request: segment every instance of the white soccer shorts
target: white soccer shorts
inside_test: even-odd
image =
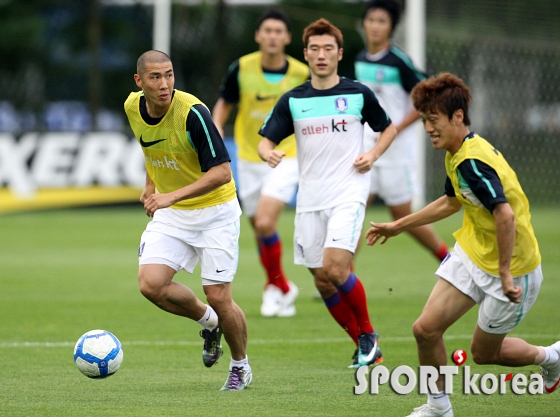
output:
[[[297,189],[299,177],[299,168],[296,158],[284,158],[279,165],[275,168],[270,167],[266,162],[250,162],[239,159],[237,163],[238,193],[243,208],[243,212],[249,217],[253,217],[256,212],[259,200],[261,195],[269,196],[285,203],[291,202]]]
[[[536,300],[539,292],[543,277],[540,265],[530,273],[520,276],[513,277],[513,283],[521,288],[523,292],[521,304],[517,304],[510,301],[504,294],[499,276],[489,274],[481,269],[471,260],[457,242],[454,249],[448,258],[444,260],[436,272],[436,275],[444,279],[475,301],[479,306],[479,313],[477,323],[482,330],[488,333],[499,334],[506,334],[521,322]]]
[[[387,206],[397,206],[412,201],[417,191],[417,187],[414,170],[412,164],[397,166],[376,166],[375,162],[370,172],[370,187],[369,194],[374,194],[382,198]]]
[[[199,260],[201,264],[202,285],[210,285],[233,281],[237,269],[238,259],[238,246],[240,221],[239,217],[235,222],[212,229],[200,231],[191,231],[178,228],[167,224],[151,221],[142,235],[139,250],[139,265],[154,264],[164,264],[178,271],[182,269],[191,274]]]
[[[295,220],[294,243],[294,264],[304,265],[309,268],[318,268],[323,266],[323,254],[325,248],[338,248],[347,250],[354,253],[360,238],[365,214],[365,204],[358,202],[350,202],[327,209],[319,211],[296,213]]]

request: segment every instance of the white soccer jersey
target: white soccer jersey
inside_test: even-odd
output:
[[[370,88],[375,94],[381,105],[388,114],[395,125],[399,125],[408,113],[414,109],[410,95],[412,88],[426,76],[417,70],[408,56],[402,50],[392,45],[390,48],[374,55],[369,54],[365,49],[356,56],[355,63],[355,75],[357,80]],[[379,166],[407,165],[415,161],[415,151],[417,147],[417,136],[416,125],[412,124],[399,133],[389,148],[375,164]],[[375,136],[372,132],[366,132],[366,146],[372,146]]]
[[[323,90],[315,90],[309,81],[283,95],[272,111],[259,133],[265,137],[276,143],[295,132],[300,173],[296,212],[306,212],[326,209],[344,203],[356,201],[366,204],[369,187],[369,174],[360,174],[353,165],[358,155],[364,152],[363,137],[363,123],[367,122],[375,131],[383,131],[390,125],[391,121],[370,89],[357,82],[341,78],[340,83],[331,89]]]

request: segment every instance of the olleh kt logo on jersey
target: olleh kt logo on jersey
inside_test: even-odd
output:
[[[324,124],[320,126],[312,126],[314,125],[303,127],[301,131],[303,135],[307,135],[322,134],[334,132],[347,132],[346,127],[347,123],[343,118],[340,122],[332,118],[330,127]]]

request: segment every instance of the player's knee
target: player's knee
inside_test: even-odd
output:
[[[159,298],[161,293],[161,289],[157,286],[153,285],[153,283],[147,278],[139,275],[138,279],[139,285],[139,289],[142,295],[148,299],[154,302]]]
[[[139,289],[142,295],[148,299],[156,304],[164,297],[165,290],[165,286],[161,284],[158,280],[143,273],[139,273],[138,277]]]
[[[492,364],[496,362],[494,356],[494,354],[486,349],[482,349],[475,345],[471,344],[470,350],[471,352],[471,357],[474,362],[479,365]]]
[[[318,268],[316,269],[310,269],[310,273],[311,272],[314,278],[314,282],[315,286],[321,295],[322,298],[327,298],[331,296],[337,292],[337,290],[334,286],[330,281],[322,268]]]
[[[485,354],[475,353],[471,353],[472,360],[477,364],[479,365],[483,365],[492,363],[492,361],[488,360],[488,358],[483,355]]]
[[[342,285],[348,279],[349,271],[348,267],[346,267],[338,263],[334,262],[324,261],[324,271],[330,282],[337,286]]]
[[[328,294],[329,295],[334,292],[336,292],[336,289],[330,281],[323,279],[315,277],[314,282],[316,287],[319,292],[323,297]]]
[[[413,323],[412,330],[414,336],[417,341],[417,342],[421,341],[425,339],[425,334],[424,329],[421,324],[417,321]]]
[[[264,216],[256,216],[254,220],[254,225],[256,233],[260,236],[269,236],[273,234],[276,230],[276,225],[274,221],[268,217]]]
[[[214,309],[219,309],[223,301],[221,297],[213,293],[211,293],[206,295],[206,298],[209,305]]]
[[[432,329],[428,326],[421,319],[417,319],[413,325],[412,331],[418,345],[431,344],[438,340],[441,336],[441,332],[439,332],[434,329]]]
[[[233,301],[229,292],[223,291],[217,291],[218,287],[210,286],[215,288],[205,288],[206,298],[209,305],[219,314],[220,311],[225,308],[229,308],[232,305]]]
[[[493,357],[489,357],[488,355],[481,352],[471,352],[471,356],[474,362],[479,365],[491,364],[495,363]]]

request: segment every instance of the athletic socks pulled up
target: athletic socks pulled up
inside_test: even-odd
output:
[[[338,292],[333,295],[323,300],[330,314],[335,320],[349,335],[357,346],[358,344],[358,337],[360,333],[359,327],[353,312],[347,304],[342,301]]]
[[[267,277],[267,281],[266,285],[273,285],[277,287],[285,294],[289,292],[289,284],[283,272],[281,264],[282,247],[280,238],[277,232],[275,232],[269,236],[262,236],[258,237],[258,241],[260,260],[266,271]]]
[[[342,300],[352,311],[355,317],[361,333],[372,333],[374,330],[369,318],[369,316],[365,291],[361,282],[354,273],[350,273],[346,281],[341,285],[337,287],[339,293]]]

